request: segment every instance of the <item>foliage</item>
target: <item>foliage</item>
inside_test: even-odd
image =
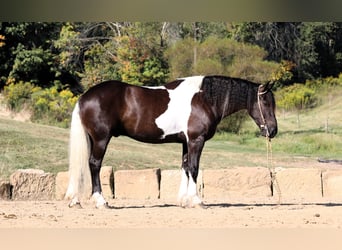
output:
[[[293,81],[300,82],[304,82],[308,79],[312,79],[320,77],[324,78],[330,76],[336,77],[342,70],[342,24],[334,22],[246,22],[242,23],[234,23],[232,26],[232,37],[238,41],[246,42],[259,45],[268,52],[268,58],[279,62],[285,60],[294,63],[293,72],[294,76]]]
[[[5,39],[5,36],[1,35],[0,36],[0,47],[4,46],[5,45],[5,41],[4,43]]]
[[[338,74],[340,75],[338,77],[334,77],[320,78],[312,80],[307,80],[306,82],[306,86],[317,91],[326,91],[332,89],[330,88],[338,87],[342,87],[342,74]]]
[[[14,111],[18,112],[26,106],[28,106],[31,100],[31,95],[35,88],[32,84],[28,82],[24,82],[20,81],[20,82],[16,84],[13,82],[6,86],[5,86],[4,90],[4,94],[6,101],[7,107]]]
[[[167,75],[167,70],[163,68],[163,63],[161,60],[161,56],[157,57],[155,56],[157,52],[152,49],[141,39],[137,37],[123,36],[118,38],[117,39],[118,46],[117,53],[118,72],[123,81],[138,85],[160,85],[166,81]]]
[[[71,91],[67,90],[58,91],[57,87],[54,86],[48,89],[44,89],[36,90],[32,95],[32,108],[33,112],[31,120],[38,121],[63,127],[68,127],[70,122],[71,117],[70,115],[76,103],[78,98],[73,95]]]
[[[20,43],[14,53],[16,55],[12,69],[9,74],[9,78],[18,79],[30,82],[34,84],[38,84],[42,86],[50,84],[49,80],[51,75],[54,74],[51,70],[52,62],[52,54],[48,51],[43,50],[40,46],[39,48],[25,49]]]
[[[278,69],[274,71],[271,77],[271,81],[276,85],[273,88],[274,90],[278,88],[278,87],[285,86],[290,84],[293,78],[293,73],[292,71],[295,66],[295,64],[289,61],[283,60],[279,65]]]
[[[170,67],[170,78],[174,79],[180,77],[190,76],[192,74],[193,68],[192,70],[193,64],[194,52],[193,48],[198,44],[192,39],[190,38],[186,38],[183,40],[181,40],[170,47],[165,51],[165,55],[169,63]]]
[[[42,122],[47,124],[56,125],[63,127],[68,127],[70,122],[70,115],[77,101],[78,97],[73,95],[73,93],[69,90],[58,91],[56,86],[49,88],[42,89],[41,87],[36,87],[32,84],[28,82],[21,82],[17,83],[12,83],[5,87],[4,91],[4,95],[7,106],[12,110],[16,112],[20,111],[24,107],[32,112],[31,121]]]
[[[54,59],[55,55],[52,49],[51,42],[57,38],[61,23],[45,23],[37,22],[33,23],[29,22],[15,22],[11,23],[0,23],[0,35],[5,38],[4,42],[0,48],[0,61],[2,62],[0,65],[0,90],[4,87],[9,77],[14,78],[16,83],[21,81],[35,83],[33,84],[44,86],[49,86],[54,79],[56,64]]]
[[[85,89],[87,89],[102,81],[113,79],[120,79],[118,71],[118,67],[115,60],[116,56],[112,54],[111,50],[115,52],[116,48],[114,41],[110,41],[103,45],[96,43],[91,46],[85,53],[84,67],[84,71],[83,76],[81,82]]]
[[[244,123],[248,118],[248,113],[245,111],[240,111],[238,112],[233,114],[227,117],[220,122],[217,128],[217,132],[225,132],[238,133],[241,129]]]
[[[76,29],[75,25],[70,24],[72,23],[67,23],[62,26],[60,30],[58,39],[54,40],[53,43],[54,47],[60,52],[55,56],[59,63],[59,68],[63,68],[74,74],[79,74],[80,68],[79,61],[77,56],[81,54],[82,44],[79,38],[80,33]]]
[[[282,89],[277,92],[277,105],[279,108],[283,108],[286,110],[302,110],[307,108],[311,108],[315,106],[317,99],[315,95],[315,91],[312,89],[302,84],[295,84],[290,86],[289,86]]]
[[[166,56],[169,61],[171,74],[172,78],[183,76],[198,74],[220,74],[243,78],[246,79],[259,82],[264,82],[270,79],[271,75],[277,68],[279,64],[268,61],[263,61],[267,54],[264,50],[257,46],[240,43],[230,39],[226,38],[209,37],[201,43],[198,43],[191,39],[190,38],[182,40],[176,43],[166,51]]]

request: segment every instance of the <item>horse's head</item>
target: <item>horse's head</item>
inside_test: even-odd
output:
[[[262,135],[269,138],[273,138],[277,133],[278,129],[277,128],[277,121],[275,115],[275,101],[274,96],[271,90],[273,84],[267,83],[267,84],[259,86],[255,98],[253,98],[253,103],[250,107],[249,113],[259,127]]]

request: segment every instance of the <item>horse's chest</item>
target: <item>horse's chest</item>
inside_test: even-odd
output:
[[[191,104],[193,97],[196,93],[200,91],[202,81],[203,77],[190,77],[192,78],[187,78],[176,88],[172,90],[167,90],[169,94],[169,102],[166,109],[164,113],[163,113],[155,119],[155,122],[158,127],[163,130],[162,138],[165,138],[165,136],[175,134],[182,132],[185,134],[187,139],[188,139],[187,133],[189,117],[190,117],[192,108],[191,109]]]

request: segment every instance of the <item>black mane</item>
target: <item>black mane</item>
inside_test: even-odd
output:
[[[254,83],[247,80],[237,78],[222,76],[213,75],[215,76],[208,76],[204,77],[201,89],[204,93],[205,98],[213,105],[214,105],[222,110],[224,116],[235,112],[241,109],[247,108],[247,103],[246,102],[258,88],[259,84]]]

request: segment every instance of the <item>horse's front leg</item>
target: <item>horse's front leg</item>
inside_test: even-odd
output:
[[[183,155],[183,159],[182,178],[180,190],[187,184],[186,194],[182,196],[181,202],[181,206],[186,207],[195,207],[199,205],[202,205],[202,201],[199,196],[197,192],[197,180],[199,169],[199,162],[202,151],[204,144],[204,140],[202,137],[198,137],[198,138],[191,140],[187,143],[187,147],[186,162],[185,159],[185,155]],[[183,151],[184,154],[184,148]]]
[[[103,159],[107,145],[109,141],[110,140],[106,141],[105,141],[93,143],[93,148],[92,146],[91,154],[89,159],[89,163],[91,175],[92,185],[92,198],[94,199],[96,208],[107,208],[108,204],[104,198],[102,194],[102,191],[100,179],[100,171]]]

